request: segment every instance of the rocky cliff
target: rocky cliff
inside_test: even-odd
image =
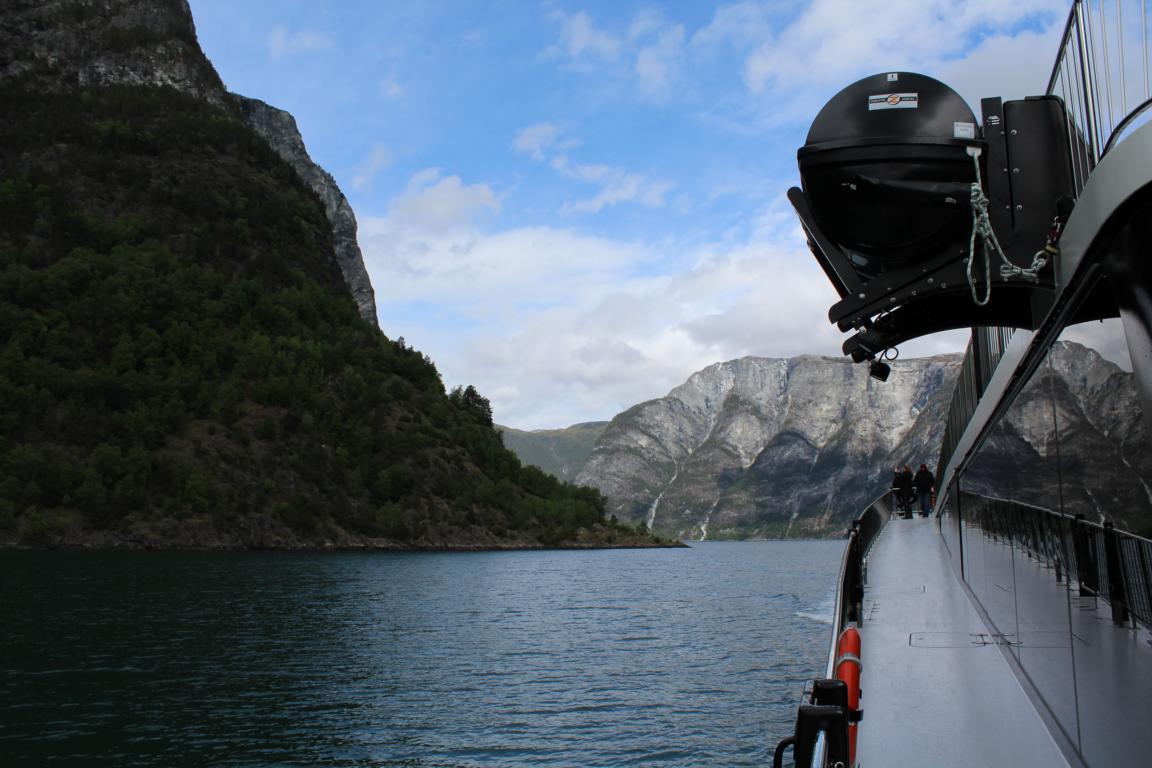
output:
[[[310,159],[292,116],[259,101],[228,93],[215,69],[199,48],[191,12],[186,0],[6,0],[0,18],[0,79],[18,83],[21,87],[49,91],[88,86],[128,86],[169,87],[227,110],[238,109],[247,124],[266,140],[320,199],[333,231],[334,258],[363,318],[375,325],[376,315],[373,289],[358,246],[354,213],[332,177]]]
[[[43,90],[106,85],[167,86],[222,107],[226,102],[226,92],[220,78],[199,48],[187,0],[5,0],[0,22],[0,79],[18,79]]]
[[[665,397],[637,405],[612,420],[576,481],[600,489],[609,499],[609,510],[625,521],[645,519],[653,529],[681,537],[805,536],[838,534],[854,515],[888,486],[893,464],[935,464],[960,355],[894,362],[890,379],[883,383],[869,378],[867,369],[841,359],[807,356],[788,359],[748,358],[717,364],[697,373]]]
[[[352,208],[332,176],[311,159],[292,115],[256,99],[233,95],[247,125],[264,138],[278,155],[292,166],[303,181],[316,193],[323,205],[327,217],[332,226],[336,261],[362,317],[375,325],[377,321],[374,293],[357,240],[357,223]]]
[[[663,398],[642,403],[618,415],[606,429],[575,481],[600,489],[608,498],[610,512],[627,521],[646,520],[656,531],[687,538],[835,535],[868,503],[886,490],[894,465],[927,463],[934,471],[960,356],[897,361],[887,382],[871,380],[865,368],[840,359],[801,357],[784,360],[751,357],[714,365],[695,374]],[[985,444],[964,480],[964,490],[987,495],[1004,496],[1100,521],[1111,519],[1124,530],[1152,531],[1152,461],[1133,377],[1089,348],[1061,341]]]

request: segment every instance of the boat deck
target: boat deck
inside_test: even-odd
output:
[[[863,609],[861,682],[863,719],[859,726],[858,755],[862,767],[925,765],[964,768],[983,766],[1076,766],[1065,758],[953,571],[935,519],[917,518],[910,520],[896,519],[885,525],[868,558],[868,578]]]

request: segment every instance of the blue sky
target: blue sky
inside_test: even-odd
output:
[[[833,94],[860,77],[889,70],[917,70],[950,84],[974,105],[981,96],[1017,97],[1043,91],[1067,9],[1066,0],[968,0],[818,0],[814,2],[565,2],[561,0],[190,0],[200,42],[229,89],[293,113],[312,157],[335,176],[358,215],[361,248],[375,288],[381,328],[433,357],[447,386],[474,383],[492,402],[497,422],[529,430],[611,417],[637,402],[660,396],[708,364],[743,356],[839,355],[841,336],[825,319],[835,294],[809,253],[783,193],[798,182],[794,156],[816,111]],[[964,336],[953,332],[906,345],[904,356],[962,349]]]

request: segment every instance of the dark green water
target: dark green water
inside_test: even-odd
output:
[[[0,766],[46,765],[411,766],[725,766],[770,764],[774,741],[789,733],[802,682],[820,672],[827,650],[831,596],[843,542],[708,543],[685,550],[431,554],[157,553],[0,553]]]

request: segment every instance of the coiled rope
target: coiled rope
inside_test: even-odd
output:
[[[1037,283],[1039,271],[1048,263],[1049,256],[1057,252],[1054,240],[1051,236],[1045,246],[1034,255],[1031,266],[1023,268],[1011,262],[1004,253],[992,228],[988,212],[989,200],[983,191],[979,163],[981,149],[977,147],[968,147],[967,152],[973,159],[975,179],[970,188],[970,207],[972,211],[973,221],[967,263],[967,277],[974,303],[981,307],[989,303],[992,288],[991,279],[990,251],[994,250],[1000,259],[1000,277],[1006,280],[1017,276]],[[973,269],[976,258],[975,251],[977,234],[980,236],[983,254],[985,291],[982,299],[978,294]]]

